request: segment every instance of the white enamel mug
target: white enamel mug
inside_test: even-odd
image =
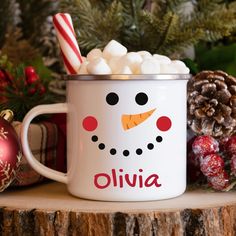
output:
[[[23,121],[21,136],[23,151],[25,156],[32,167],[39,173],[48,178],[67,184],[68,191],[73,195],[81,198],[110,201],[142,201],[166,199],[180,195],[185,191],[186,185],[186,84],[191,75],[75,75],[66,77],[67,93],[67,103],[40,105],[29,111]],[[67,173],[62,173],[48,168],[37,161],[30,150],[27,137],[29,125],[35,116],[47,113],[67,113]]]

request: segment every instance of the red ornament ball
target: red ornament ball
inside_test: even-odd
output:
[[[16,171],[20,163],[22,156],[22,154],[18,137],[14,129],[9,122],[0,116],[0,192],[7,188],[14,179],[16,174]]]

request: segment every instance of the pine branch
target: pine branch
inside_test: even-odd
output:
[[[184,4],[190,1],[188,0],[166,0],[165,3],[167,7],[167,10],[170,11],[175,12],[173,13],[178,13],[182,7],[183,5]]]
[[[95,47],[102,47],[111,39],[116,39],[127,47],[129,51],[147,50],[153,53],[161,53],[169,56],[183,50],[183,48],[192,44],[196,44],[202,40],[211,42],[230,35],[235,27],[236,23],[235,15],[236,13],[236,7],[231,9],[221,0],[201,0],[197,1],[181,0],[153,0],[153,2],[140,0],[108,0],[104,1],[98,0],[62,0],[62,6],[64,3],[64,11],[68,8],[68,12],[74,14],[75,27],[78,31],[79,44],[84,52],[88,51]],[[181,9],[185,3],[193,3],[193,9],[191,13],[185,14]],[[110,6],[116,6],[120,3],[119,7],[113,8]],[[72,9],[70,4],[74,5]]]
[[[117,1],[113,1],[105,11],[100,10],[99,6],[93,7],[89,1],[85,0],[81,0],[76,2],[72,14],[72,16],[75,22],[74,26],[77,28],[79,44],[81,46],[83,54],[95,47],[101,48],[105,46],[106,43],[112,39],[118,39],[123,23],[121,12],[122,5]],[[80,25],[80,27],[77,26]]]
[[[190,22],[193,28],[201,28],[205,34],[204,35],[202,39],[202,40],[211,42],[214,41],[218,40],[224,37],[225,36],[229,36],[232,32],[235,27],[236,21],[235,15],[236,11],[236,7],[235,9],[227,9],[225,4],[217,4],[218,0],[211,1],[207,0],[200,0],[199,3],[199,8],[195,9]],[[215,9],[214,11],[211,9]]]
[[[144,6],[145,1],[141,0],[130,0],[128,1],[122,0],[120,1],[123,7],[122,10],[123,19],[124,25],[120,39],[120,41],[126,45],[132,51],[138,50],[138,49],[142,48],[143,45],[142,38],[143,35],[141,26],[142,22],[141,17],[142,10]],[[132,41],[130,41],[130,37],[132,34]]]

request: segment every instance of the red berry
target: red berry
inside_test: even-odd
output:
[[[25,66],[25,70],[24,68],[26,76],[28,75],[35,74],[36,74],[35,68],[32,66],[27,66],[26,68]]]
[[[229,155],[231,155],[236,154],[236,136],[231,136],[227,142],[226,145],[226,150]]]
[[[34,95],[36,92],[37,91],[35,87],[32,87],[28,89],[28,94],[30,95]]]
[[[220,156],[216,154],[211,154],[200,158],[200,168],[203,174],[208,177],[213,176],[215,176],[219,174],[223,170],[224,166],[224,161],[221,156]]]
[[[225,170],[221,170],[223,171],[218,174],[219,175],[208,177],[208,179],[207,179],[209,184],[213,189],[218,190],[222,190],[227,187],[229,186],[229,177],[227,173],[226,174]]]
[[[42,95],[46,92],[46,89],[44,85],[40,84],[38,87],[39,94]]]
[[[30,85],[38,81],[39,81],[39,77],[34,68],[35,67],[29,66],[27,67],[25,67],[25,71],[26,79],[27,84]]]
[[[38,75],[36,73],[35,75],[31,75],[26,78],[26,81],[28,85],[30,85],[38,81],[39,79]]]
[[[231,158],[230,164],[231,168],[231,172],[235,177],[236,175],[236,154],[234,154]]]
[[[13,78],[12,77],[8,72],[2,69],[0,69],[0,90],[5,90],[6,86],[11,85],[12,83]]]
[[[213,154],[219,151],[219,143],[213,137],[205,135],[201,136],[197,136],[194,141],[192,145],[192,149],[195,155],[201,156],[205,156],[211,154]]]

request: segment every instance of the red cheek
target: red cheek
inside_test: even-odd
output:
[[[170,129],[172,125],[172,123],[169,117],[165,116],[161,116],[163,117],[158,118],[156,124],[157,128],[162,131],[166,131]]]
[[[91,116],[88,116],[84,118],[82,123],[83,127],[86,131],[93,131],[97,128],[98,124],[98,123],[95,117]]]

